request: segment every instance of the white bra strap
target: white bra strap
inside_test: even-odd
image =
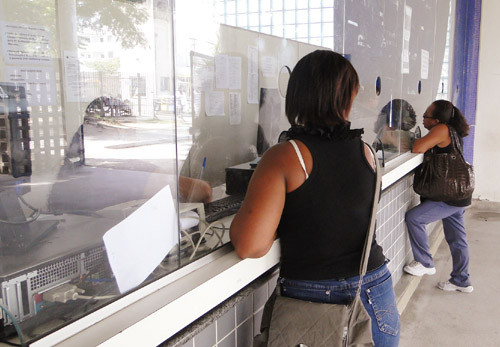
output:
[[[292,139],[293,140],[289,140],[289,141],[292,145],[293,146],[298,157],[300,163],[304,171],[307,180],[309,177],[304,163],[303,158],[297,145],[295,141]]]

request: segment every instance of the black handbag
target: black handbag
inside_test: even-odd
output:
[[[261,333],[255,337],[253,343],[253,347],[283,347],[298,346],[319,347],[323,346],[334,347],[374,346],[372,335],[372,324],[371,319],[360,298],[361,286],[363,277],[366,273],[371,244],[373,237],[381,183],[379,163],[373,148],[371,148],[376,164],[376,181],[370,222],[366,237],[360,265],[360,275],[357,292],[353,301],[348,305],[313,302],[280,296],[279,285],[266,303],[264,310],[260,329]]]
[[[435,149],[433,148],[425,152],[423,162],[420,167],[416,169],[414,176],[413,188],[415,192],[425,198],[436,201],[453,201],[466,199],[471,197],[474,189],[475,177],[472,165],[466,162],[463,155],[462,147],[455,129],[449,127],[452,146],[452,151],[449,153],[435,153]]]

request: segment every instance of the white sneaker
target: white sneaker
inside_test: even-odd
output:
[[[446,282],[439,282],[437,285],[438,288],[445,291],[457,291],[465,293],[471,293],[473,290],[473,286],[469,285],[470,286],[464,287],[458,286],[448,281],[444,281]]]
[[[436,273],[436,271],[435,267],[428,268],[424,266],[420,263],[416,261],[412,261],[411,263],[403,268],[404,271],[409,274],[415,276],[419,276],[419,277],[427,274],[428,275],[432,275]]]

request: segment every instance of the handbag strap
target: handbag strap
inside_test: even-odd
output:
[[[373,201],[372,205],[371,216],[369,225],[364,245],[360,266],[360,276],[356,296],[360,294],[363,276],[366,274],[371,247],[374,231],[375,233],[376,217],[378,207],[379,197],[381,185],[381,180],[380,165],[375,151],[370,145],[365,143],[369,148],[373,155],[374,160],[375,164],[375,172],[376,178]]]
[[[453,148],[463,157],[463,150],[459,140],[458,135],[455,129],[449,126],[449,131]]]

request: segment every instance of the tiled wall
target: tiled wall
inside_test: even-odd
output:
[[[262,276],[247,287],[172,338],[165,342],[161,347],[251,347],[253,336],[259,333],[260,323],[264,305],[276,285],[278,268]],[[377,242],[383,247],[386,257],[391,260],[388,265],[393,277],[394,286],[402,276],[402,267],[412,258],[411,249],[404,222],[404,216],[406,211],[418,203],[418,196],[413,192],[412,185],[413,175],[409,174],[383,191],[377,215],[377,227],[376,234]]]

